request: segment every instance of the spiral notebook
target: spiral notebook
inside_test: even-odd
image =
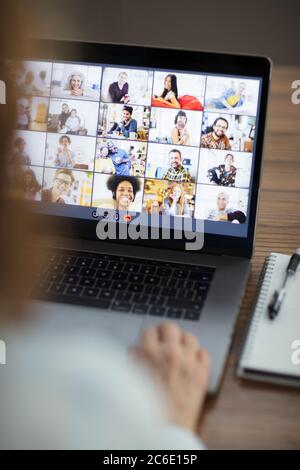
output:
[[[249,325],[241,356],[238,364],[237,373],[240,377],[268,382],[278,383],[296,386],[300,386],[300,266],[294,276],[288,280],[286,295],[278,315],[274,320],[269,319],[267,308],[275,289],[279,289],[282,284],[290,258],[290,256],[272,252],[266,259],[260,278],[253,315]]]

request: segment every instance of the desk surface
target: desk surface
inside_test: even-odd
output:
[[[259,274],[266,256],[272,251],[290,254],[294,249],[300,246],[300,105],[291,104],[291,83],[300,77],[300,68],[282,67],[274,67],[272,81],[264,156],[263,171],[254,256],[252,260],[252,270],[243,301],[237,323],[234,337],[220,390],[217,396],[207,400],[205,411],[201,421],[199,431],[208,448],[237,449],[291,449],[300,448],[300,389],[293,389],[281,386],[261,384],[236,378],[235,371],[241,336],[244,330],[246,320],[249,316]]]

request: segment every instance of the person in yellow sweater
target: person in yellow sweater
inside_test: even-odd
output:
[[[108,174],[115,174],[115,168],[111,158],[107,155],[109,155],[109,150],[107,145],[105,144],[104,144],[99,147],[99,152],[96,156],[95,167],[94,171],[96,172]]]

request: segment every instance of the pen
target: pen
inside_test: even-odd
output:
[[[295,275],[298,266],[300,262],[300,249],[299,247],[291,257],[288,265],[286,270],[286,274],[282,286],[280,290],[275,290],[271,301],[268,306],[269,319],[274,319],[278,314],[280,310],[283,301],[286,294],[286,285],[289,278]]]

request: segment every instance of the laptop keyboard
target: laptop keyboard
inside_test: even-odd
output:
[[[198,321],[215,272],[215,267],[163,262],[104,254],[99,254],[61,250],[50,255],[40,274],[39,279],[33,293],[33,298],[81,305],[85,305],[120,312],[188,320]]]

